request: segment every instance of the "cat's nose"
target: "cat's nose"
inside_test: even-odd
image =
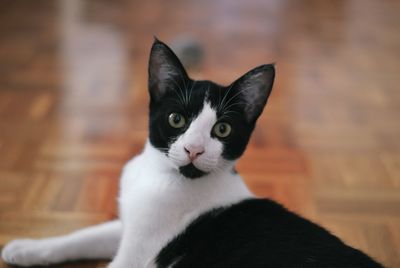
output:
[[[204,153],[204,148],[203,146],[199,146],[187,145],[189,146],[185,146],[184,149],[188,156],[191,161],[193,161],[199,156]]]

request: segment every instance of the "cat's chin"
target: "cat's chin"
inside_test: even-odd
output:
[[[205,172],[199,169],[192,163],[191,163],[184,166],[179,167],[179,170],[181,174],[187,178],[192,179],[196,179],[201,177],[207,174],[207,172]]]

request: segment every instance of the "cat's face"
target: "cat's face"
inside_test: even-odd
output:
[[[150,118],[150,143],[165,154],[181,174],[188,178],[198,178],[206,174],[223,170],[230,166],[230,163],[240,157],[245,149],[256,122],[264,107],[271,91],[275,73],[273,65],[263,65],[256,68],[247,73],[227,87],[221,86],[209,81],[195,81],[189,78],[175,54],[163,43],[157,40],[153,44],[151,52],[149,66]]]

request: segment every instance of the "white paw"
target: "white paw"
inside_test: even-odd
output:
[[[5,262],[9,264],[17,265],[22,266],[43,265],[47,265],[52,263],[51,258],[52,256],[51,251],[52,247],[52,243],[45,240],[19,239],[12,241],[5,246],[2,251],[2,257]]]

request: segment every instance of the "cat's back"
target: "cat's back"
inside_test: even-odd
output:
[[[324,229],[313,223],[290,212],[280,205],[270,200],[262,199],[249,199],[229,207],[215,209],[201,216],[189,225],[187,229],[168,244],[159,254],[157,258],[158,267],[382,267],[360,251],[346,245]]]

